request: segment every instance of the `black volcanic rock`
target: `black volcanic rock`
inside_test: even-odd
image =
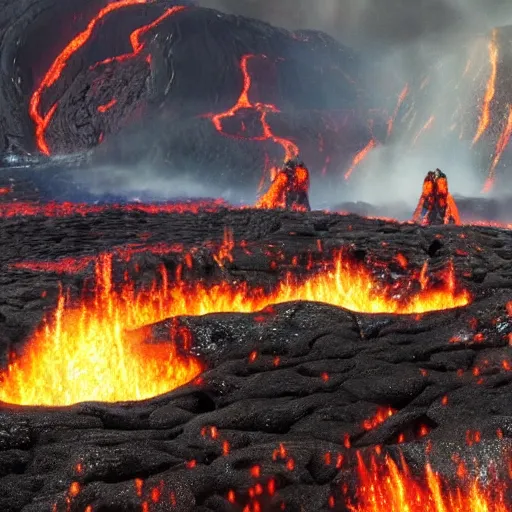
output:
[[[396,457],[400,449],[415,471],[421,471],[428,445],[433,466],[450,478],[456,465],[449,459],[456,453],[467,460],[496,461],[498,472],[506,462],[502,450],[511,444],[512,375],[503,362],[512,360],[508,338],[512,332],[512,323],[504,307],[512,299],[508,256],[512,251],[512,232],[496,228],[441,226],[429,228],[333,214],[221,210],[215,213],[153,215],[107,210],[100,214],[49,219],[42,217],[1,219],[0,243],[9,250],[0,254],[1,273],[0,316],[6,343],[19,349],[46,309],[53,308],[59,279],[78,297],[84,279],[91,276],[92,267],[69,276],[15,269],[12,265],[22,259],[45,261],[96,254],[129,244],[144,233],[148,247],[157,242],[181,242],[186,250],[195,247],[193,269],[184,272],[183,278],[240,281],[270,286],[289,270],[307,275],[307,258],[321,259],[316,240],[321,240],[324,252],[346,245],[379,276],[400,270],[393,260],[400,251],[417,270],[427,261],[434,272],[453,260],[459,281],[473,293],[473,303],[464,308],[415,316],[359,314],[324,304],[300,302],[282,304],[255,314],[215,314],[177,319],[193,333],[192,350],[209,365],[201,379],[172,392],[140,403],[110,404],[87,403],[59,409],[2,406],[0,438],[0,493],[2,510],[32,512],[56,509],[84,512],[89,504],[96,510],[138,510],[145,499],[154,510],[240,510],[251,501],[247,490],[259,483],[266,489],[271,479],[277,489],[272,497],[265,491],[260,500],[264,511],[279,511],[284,500],[288,510],[327,511],[329,495],[335,495],[341,511],[340,485],[354,482],[355,449],[365,452],[378,445]],[[222,241],[225,226],[233,228],[235,239],[248,245],[233,249],[234,261],[221,268],[212,263],[213,246],[204,240]],[[140,255],[134,257],[144,279],[155,274],[161,262],[173,273],[180,255]],[[381,407],[392,407],[397,412],[376,428],[367,431],[362,424]],[[161,339],[169,330],[169,320],[142,328],[148,339]],[[471,447],[466,446],[467,431],[479,430],[482,441]],[[268,252],[282,253],[282,264],[270,269]],[[80,482],[80,492],[71,499],[68,494],[72,481]],[[204,427],[216,426],[218,438],[204,434]],[[435,241],[441,241],[441,249],[429,257],[429,249]],[[159,489],[160,503],[153,505],[151,488]],[[119,262],[113,275],[120,279],[125,265]],[[236,493],[236,507],[227,501],[230,489]],[[282,443],[286,458],[272,456]],[[294,267],[284,263],[297,255],[299,264]],[[388,270],[372,265],[373,261],[387,262]],[[343,454],[343,467],[336,468],[337,454]],[[136,479],[145,480],[139,497]],[[259,478],[250,473],[258,465]],[[301,224],[309,232],[300,235]],[[345,447],[348,434],[352,448]]]
[[[90,155],[91,163],[133,164],[142,161],[164,171],[178,174],[214,172],[228,183],[234,179],[255,185],[260,178],[265,154],[280,161],[284,153],[279,145],[271,141],[240,141],[240,137],[259,137],[262,133],[261,114],[248,108],[235,117],[224,121],[225,136],[219,134],[206,114],[226,111],[235,105],[244,85],[240,63],[244,55],[251,54],[247,69],[252,80],[249,96],[250,102],[276,105],[281,113],[267,112],[267,119],[275,135],[295,141],[314,172],[320,171],[328,154],[333,164],[342,163],[370,139],[365,104],[357,84],[360,60],[355,53],[324,34],[308,31],[294,34],[259,21],[192,6],[163,20],[141,38],[145,49],[135,57],[97,65],[99,61],[131,52],[129,36],[135,29],[151,23],[177,2],[160,1],[146,5],[135,5],[114,11],[96,26],[82,48],[68,60],[59,79],[42,94],[40,113],[44,116],[55,103],[57,107],[46,131],[46,140],[52,154],[72,153],[93,148],[101,141],[100,150]],[[28,114],[29,100],[57,56],[103,6],[101,2],[74,0],[64,7],[57,1],[27,2],[5,2],[0,17],[2,68],[0,75],[0,134],[4,152],[37,151],[34,124]],[[102,113],[97,109],[113,101],[117,102]]]

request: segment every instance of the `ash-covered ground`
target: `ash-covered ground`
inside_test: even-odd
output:
[[[2,511],[68,511],[193,510],[197,511],[274,510],[306,511],[345,510],[344,486],[357,486],[356,452],[380,447],[397,457],[400,450],[414,470],[422,475],[427,455],[440,473],[452,479],[459,460],[477,460],[481,468],[493,461],[498,472],[505,469],[512,428],[510,413],[512,403],[511,292],[512,231],[487,227],[447,226],[427,228],[348,215],[219,209],[210,213],[150,213],[110,208],[92,215],[22,216],[1,219],[0,317],[3,355],[13,348],[20,354],[31,333],[56,306],[60,282],[78,300],[85,281],[92,278],[95,257],[106,252],[126,255],[114,259],[114,276],[120,279],[126,269],[137,286],[150,283],[163,263],[172,277],[187,252],[191,251],[193,263],[183,270],[182,278],[191,282],[244,282],[271,287],[288,272],[305,275],[333,249],[345,248],[380,281],[408,272],[420,269],[428,261],[429,273],[436,274],[453,261],[457,283],[473,295],[470,306],[419,315],[371,315],[313,302],[284,303],[253,314],[228,313],[178,318],[193,336],[189,352],[198,356],[207,368],[198,380],[168,394],[140,402],[119,404],[87,403],[62,408],[1,406],[0,499]],[[92,256],[90,264],[60,273],[19,268],[19,262],[58,262],[65,258],[77,261]],[[228,228],[233,234],[232,260],[220,266],[214,258]],[[149,340],[158,338],[171,322],[165,321],[143,328]],[[181,244],[181,251],[159,255],[151,246]]]

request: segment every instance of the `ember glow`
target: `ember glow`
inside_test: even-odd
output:
[[[465,481],[456,488],[452,488],[437,474],[433,470],[429,463],[425,466],[424,485],[411,474],[410,470],[402,457],[400,466],[387,455],[383,461],[379,461],[373,456],[369,465],[364,463],[362,456],[358,453],[357,475],[359,479],[356,494],[356,504],[349,504],[348,509],[352,512],[468,512],[506,512],[510,510],[505,497],[506,486],[502,482],[494,481],[485,487],[477,478],[469,481]]]
[[[50,151],[45,134],[59,103],[54,103],[45,114],[41,106],[43,94],[57,82],[73,56],[88,42],[96,28],[106,16],[115,11],[133,5],[147,4],[151,0],[118,0],[108,4],[98,12],[83,31],[70,41],[53,62],[50,68],[33,94],[29,103],[29,114],[35,124],[36,132],[36,142],[39,149],[43,154],[50,155]],[[177,6],[166,10],[164,14],[155,21],[136,30],[130,36],[133,52],[130,56],[134,56],[142,51],[143,45],[139,38],[165,18],[184,9],[184,7]]]
[[[66,217],[75,215],[79,215],[83,216],[93,214],[98,214],[110,211],[138,212],[153,215],[165,213],[183,213],[216,212],[222,207],[226,208],[227,204],[223,200],[220,199],[216,200],[192,201],[181,203],[144,204],[140,203],[118,204],[106,204],[98,205],[83,203],[61,202],[40,203],[16,202],[0,204],[0,218],[6,218],[22,216]]]
[[[488,177],[485,183],[483,191],[488,192],[491,190],[494,183],[495,177],[495,169],[501,158],[502,154],[507,147],[509,143],[512,132],[512,105],[509,105],[509,111],[508,115],[507,120],[496,145],[495,154],[490,168],[488,173]]]
[[[431,287],[425,278],[418,282],[418,291],[402,301],[396,300],[397,290],[376,283],[365,267],[351,262],[338,253],[324,270],[302,281],[289,274],[271,293],[259,288],[251,288],[245,283],[236,286],[227,282],[208,286],[200,282],[187,283],[179,279],[170,284],[165,268],[161,270],[161,279],[148,290],[136,291],[133,282],[127,279],[117,289],[112,282],[112,254],[101,255],[96,266],[96,285],[93,300],[84,299],[78,306],[72,305],[61,293],[55,313],[31,337],[23,354],[13,360],[3,373],[0,401],[25,405],[65,405],[92,400],[109,402],[144,399],[164,393],[190,381],[203,370],[201,363],[192,357],[179,356],[171,330],[168,342],[149,344],[144,342],[142,333],[126,335],[125,331],[151,324],[173,316],[200,315],[217,312],[257,312],[272,304],[301,300],[324,302],[360,312],[409,314],[464,306],[470,302],[470,292],[457,289],[453,268],[448,268],[442,286]]]

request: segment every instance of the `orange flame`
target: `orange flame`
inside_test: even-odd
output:
[[[43,93],[57,82],[72,56],[76,53],[87,43],[96,27],[108,14],[119,9],[132,5],[149,3],[150,0],[118,0],[118,1],[110,3],[100,10],[96,16],[89,22],[85,30],[79,33],[61,52],[54,61],[30,99],[29,106],[29,114],[34,122],[36,129],[36,142],[40,151],[46,155],[50,155],[50,151],[45,137],[45,133],[48,126],[52,119],[57,107],[57,103],[53,104],[45,115],[41,110],[41,103]],[[134,53],[137,53],[143,48],[139,41],[139,37],[164,18],[180,10],[184,9],[184,7],[179,6],[170,8],[156,21],[133,32],[130,37]],[[138,45],[134,47],[134,43]]]
[[[260,120],[263,130],[263,135],[256,137],[250,137],[250,140],[260,141],[271,140],[275,143],[281,145],[285,153],[284,160],[288,160],[297,157],[299,153],[299,147],[288,139],[281,138],[274,135],[268,123],[267,118],[267,113],[279,113],[280,111],[274,104],[252,103],[249,98],[252,80],[248,70],[248,61],[257,55],[247,54],[241,57],[240,66],[243,77],[243,89],[235,105],[225,112],[209,115],[213,124],[218,132],[226,136],[233,136],[224,132],[222,121],[227,118],[231,118],[244,109],[255,109],[260,115]],[[263,54],[259,58],[266,58]]]
[[[364,420],[363,425],[364,430],[368,431],[374,429],[385,422],[386,420],[397,412],[396,410],[390,407],[385,408],[379,408],[373,417],[368,419]]]
[[[462,306],[470,303],[470,294],[465,290],[457,291],[452,267],[443,286],[435,288],[422,287],[418,293],[401,302],[389,290],[375,282],[368,270],[345,259],[338,252],[332,262],[332,267],[310,277],[302,283],[290,275],[268,294],[262,288],[251,288],[245,283],[236,285],[225,282],[209,286],[200,282],[186,283],[180,280],[170,285],[166,273],[162,270],[161,283],[154,282],[150,290],[136,292],[132,282],[126,280],[118,291],[114,288],[112,278],[112,255],[101,255],[96,268],[96,283],[94,301],[84,299],[76,308],[70,305],[61,294],[55,314],[32,335],[21,358],[14,358],[1,376],[0,401],[28,405],[67,405],[83,401],[98,400],[108,402],[144,399],[164,393],[190,381],[204,369],[198,360],[180,356],[174,343],[145,343],[140,330],[127,336],[125,331],[160,321],[173,316],[206,314],[216,312],[257,312],[269,304],[301,300],[324,302],[361,312],[416,313]]]
[[[506,512],[511,509],[506,505],[505,494],[505,487],[502,483],[496,482],[488,486],[483,486],[476,478],[464,485],[454,490],[449,490],[446,484],[439,475],[434,472],[430,464],[426,464],[425,473],[426,485],[421,485],[411,474],[402,456],[401,469],[388,455],[381,464],[373,456],[368,468],[364,462],[362,457],[358,452],[358,465],[357,470],[359,481],[357,492],[357,505],[348,504],[348,509],[352,512],[381,512],[385,510],[393,512]]]
[[[217,253],[213,257],[217,264],[222,267],[226,261],[232,263],[234,260],[232,252],[235,247],[235,242],[232,229],[225,227],[224,232],[223,241]]]
[[[491,116],[490,107],[495,95],[499,50],[497,40],[498,31],[495,28],[492,32],[492,37],[488,44],[489,60],[491,67],[491,73],[488,80],[482,106],[482,110],[477,130],[472,142],[472,145],[476,144],[488,127],[491,120]]]
[[[503,152],[507,147],[511,137],[512,133],[512,105],[509,105],[509,112],[507,122],[499,137],[498,141],[496,145],[495,156],[489,170],[488,177],[483,188],[483,192],[488,193],[492,188],[494,183],[495,177],[495,171],[496,167],[500,160]]]

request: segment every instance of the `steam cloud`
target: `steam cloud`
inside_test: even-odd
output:
[[[430,94],[421,104],[415,104],[417,117],[426,120],[436,111],[436,124],[423,138],[421,147],[411,148],[410,137],[395,140],[374,150],[355,171],[348,187],[343,178],[344,169],[330,169],[328,174],[340,175],[333,187],[332,176],[329,185],[312,182],[311,201],[313,208],[332,208],[346,201],[362,201],[378,205],[386,205],[386,215],[392,215],[411,210],[418,198],[424,176],[429,169],[438,167],[447,172],[452,193],[466,196],[479,194],[482,183],[482,161],[477,161],[467,142],[446,144],[435,126],[450,124],[449,110],[442,107],[458,100],[474,111],[475,105],[470,83],[464,83],[455,90],[453,84],[461,79],[455,66],[450,66],[450,59],[461,61],[466,54],[457,52],[463,44],[474,42],[477,35],[488,35],[492,28],[512,21],[512,5],[509,0],[196,0],[200,6],[218,9],[224,12],[256,18],[292,30],[307,29],[324,31],[343,43],[360,51],[368,63],[362,85],[374,107],[381,107],[396,98],[404,84],[428,71],[431,83]],[[208,190],[186,177],[175,177],[167,182],[149,165],[143,180],[146,194],[179,196],[216,195],[234,203],[253,200],[254,190]],[[115,185],[97,179],[91,188],[98,194],[113,187],[128,194],[141,190],[140,174],[136,180],[129,173],[119,168]],[[485,42],[478,58],[486,65],[487,56]],[[439,63],[449,64],[438,68]]]
[[[463,44],[473,44],[477,35],[488,35],[492,28],[512,21],[512,6],[508,0],[292,0],[199,0],[202,6],[261,19],[275,25],[291,29],[312,29],[325,31],[340,41],[361,51],[371,63],[380,62],[377,76],[373,65],[369,67],[364,86],[374,106],[389,105],[390,96],[396,97],[405,83],[428,72],[431,94],[415,107],[417,116],[426,122],[432,114],[436,112],[436,125],[423,137],[421,147],[410,150],[410,136],[378,148],[367,157],[354,173],[355,182],[348,190],[342,178],[343,170],[339,170],[341,184],[337,190],[314,191],[313,206],[333,206],[338,199],[370,202],[376,204],[404,202],[411,206],[418,198],[424,176],[428,170],[438,167],[447,172],[452,192],[461,195],[476,195],[482,187],[482,160],[477,161],[467,142],[446,144],[436,126],[448,126],[452,122],[448,117],[450,110],[442,107],[459,100],[465,109],[476,108],[470,82],[460,84],[460,73],[449,59],[466,59],[466,54],[459,52]],[[487,59],[485,42],[477,57],[485,67]],[[459,83],[456,91],[453,83]]]

